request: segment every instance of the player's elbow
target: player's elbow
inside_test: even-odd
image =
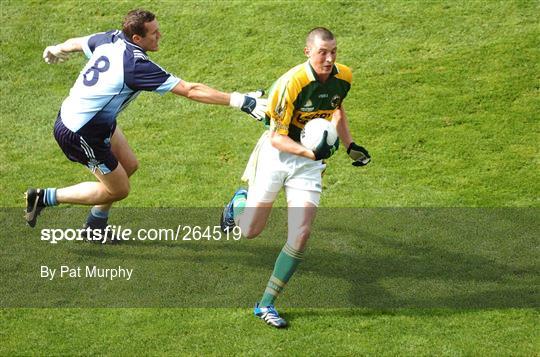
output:
[[[271,132],[270,137],[270,142],[273,147],[279,150],[281,149],[282,145],[282,136],[279,134],[275,132]]]
[[[199,99],[200,93],[199,88],[199,84],[197,83],[189,83],[187,86],[187,90],[185,96],[187,98],[191,100],[195,100]]]
[[[193,99],[194,94],[195,94],[196,83],[192,83],[184,81],[180,81],[172,90],[172,93],[181,96],[191,99]]]

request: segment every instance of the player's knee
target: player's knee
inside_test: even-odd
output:
[[[311,229],[309,228],[305,228],[300,231],[299,238],[304,241],[307,241],[309,238],[311,233]]]
[[[295,239],[296,240],[303,243],[307,241],[309,239],[311,232],[311,227],[306,225],[299,227],[295,231],[291,232],[293,234],[291,234]]]
[[[109,192],[113,201],[118,201],[124,199],[128,196],[130,191],[130,186],[128,181],[126,184],[117,187],[113,190]]]
[[[262,231],[264,227],[261,228],[254,224],[246,226],[240,226],[241,230],[243,236],[248,239],[252,239],[258,236]]]
[[[130,176],[132,175],[138,170],[139,166],[139,161],[135,159],[135,160],[132,161],[127,168],[125,168],[127,175]]]
[[[116,198],[117,202],[118,200],[122,200],[128,197],[130,190],[129,188],[123,190],[119,192]]]

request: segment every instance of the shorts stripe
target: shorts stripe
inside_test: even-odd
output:
[[[80,140],[81,146],[89,159],[96,159],[95,156],[93,149],[92,149],[84,139],[81,135]]]

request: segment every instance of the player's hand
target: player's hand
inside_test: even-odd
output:
[[[69,57],[69,53],[62,50],[59,44],[54,46],[49,46],[44,50],[43,54],[43,58],[46,63],[51,64],[55,64],[58,62],[62,62],[66,61]]]
[[[364,166],[368,164],[371,160],[371,157],[368,152],[364,147],[358,145],[353,142],[352,141],[347,150],[347,152],[350,157],[353,161],[352,165],[355,166]]]
[[[333,155],[335,151],[339,148],[339,140],[335,140],[337,141],[332,145],[329,145],[327,142],[328,131],[326,130],[325,130],[322,137],[320,142],[317,146],[313,152],[315,156],[315,160],[318,160],[327,159]]]
[[[264,94],[264,90],[258,90],[256,91],[245,94],[241,94],[236,92],[232,93],[231,96],[230,105],[238,108],[245,112],[257,120],[260,121],[264,119],[267,106],[267,99],[261,98]]]

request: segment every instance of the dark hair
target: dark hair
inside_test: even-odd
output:
[[[137,34],[142,37],[146,37],[146,28],[144,24],[152,21],[155,19],[155,15],[148,11],[140,9],[136,9],[128,12],[124,19],[122,30],[127,39],[132,40],[133,35]]]
[[[306,39],[306,44],[312,43],[316,37],[318,37],[322,39],[320,40],[327,41],[334,40],[335,38],[332,32],[326,28],[322,27],[316,27],[309,31],[309,32]]]

